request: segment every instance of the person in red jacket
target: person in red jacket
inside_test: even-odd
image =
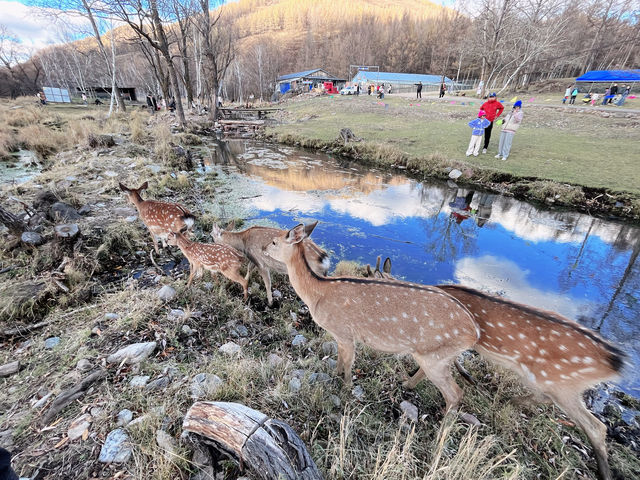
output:
[[[497,100],[495,93],[491,93],[488,99],[480,108],[486,112],[486,119],[491,122],[489,126],[485,129],[484,134],[484,143],[482,153],[487,153],[487,150],[491,136],[492,129],[494,121],[497,119],[504,110],[504,106]]]

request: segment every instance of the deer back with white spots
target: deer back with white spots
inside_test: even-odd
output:
[[[274,228],[257,226],[251,227],[243,231],[237,232],[222,229],[214,224],[211,234],[216,243],[228,245],[245,254],[251,262],[247,271],[246,278],[248,279],[251,273],[252,265],[256,266],[264,282],[270,307],[273,302],[271,287],[270,270],[286,274],[287,269],[285,264],[265,255],[263,249],[277,237],[285,233],[287,231]],[[310,239],[304,239],[303,244],[307,260],[312,270],[320,276],[326,276],[330,263],[327,253]]]
[[[453,359],[462,352],[473,347],[479,336],[479,331],[470,313],[460,302],[438,288],[392,280],[345,277],[322,277],[314,273],[307,260],[303,240],[309,236],[316,224],[305,226],[301,224],[275,238],[265,249],[265,254],[286,264],[292,286],[307,305],[315,322],[332,334],[338,344],[338,358],[337,371],[344,374],[344,380],[348,385],[351,381],[351,372],[354,356],[355,342],[360,342],[380,351],[391,353],[411,354],[445,398],[447,411],[457,407],[462,397],[462,392],[451,375],[450,366]]]
[[[227,278],[242,285],[245,301],[248,296],[248,281],[243,276],[240,271],[243,261],[245,257],[239,252],[233,248],[226,245],[212,244],[205,244],[191,241],[184,236],[182,232],[171,232],[168,237],[168,243],[171,245],[177,245],[189,262],[190,266],[190,273],[187,284],[187,287],[191,285],[194,276],[201,276],[205,268],[214,273],[219,272]]]
[[[130,202],[136,206],[140,218],[150,231],[155,251],[158,253],[158,247],[157,238],[161,239],[163,246],[166,246],[166,239],[170,232],[177,232],[184,229],[190,230],[194,227],[195,218],[190,211],[178,204],[151,200],[143,200],[140,194],[141,191],[148,188],[148,182],[144,182],[139,188],[135,189],[128,188],[119,182],[119,187],[126,195]]]

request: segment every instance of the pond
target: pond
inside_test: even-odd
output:
[[[41,169],[37,157],[35,153],[27,150],[20,150],[11,155],[12,158],[8,160],[0,160],[0,184],[23,183],[31,179],[39,173]]]
[[[210,146],[212,155],[205,160],[204,171],[215,171],[223,186],[215,201],[203,208],[222,218],[245,218],[248,225],[260,224],[289,228],[301,222],[320,221],[312,237],[330,252],[333,266],[341,260],[351,260],[374,265],[378,255],[392,258],[392,274],[400,279],[427,284],[458,283],[527,304],[556,311],[600,332],[606,338],[618,343],[629,354],[632,366],[618,385],[629,394],[640,398],[640,321],[638,314],[640,307],[640,230],[636,227],[568,211],[549,210],[510,198],[461,187],[451,182],[417,181],[406,176],[364,167],[345,160],[303,150],[248,141],[229,141]]]

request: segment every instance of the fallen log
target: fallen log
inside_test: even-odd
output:
[[[184,434],[195,443],[202,443],[214,448],[218,454],[223,453],[235,460],[240,466],[249,468],[254,476],[262,480],[318,480],[323,479],[304,443],[288,424],[276,419],[271,419],[262,413],[237,403],[219,402],[197,402],[188,410],[183,423]]]
[[[42,421],[44,425],[48,425],[55,417],[60,412],[68,405],[85,394],[88,388],[96,381],[103,378],[106,374],[106,370],[101,369],[96,371],[95,371],[83,379],[78,383],[72,387],[62,392],[55,398],[46,414],[43,417]]]
[[[16,373],[20,370],[20,365],[19,361],[16,361],[0,366],[0,377],[6,377]]]

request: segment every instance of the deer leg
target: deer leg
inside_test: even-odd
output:
[[[248,297],[248,280],[242,276],[239,270],[230,268],[228,268],[220,271],[227,278],[239,284],[243,287],[244,299],[246,301]]]
[[[556,394],[547,393],[554,401],[576,424],[582,428],[592,445],[598,466],[599,478],[602,480],[613,480],[607,458],[606,441],[607,427],[588,411],[582,399],[582,391],[577,394],[574,392],[567,392],[564,396],[561,391]]]
[[[337,375],[343,374],[345,385],[351,385],[352,381],[351,374],[355,356],[355,346],[352,339],[347,340],[343,340],[336,338],[338,346],[338,355],[336,371]]]
[[[156,236],[152,233],[151,232],[151,236],[154,247],[156,254],[159,254],[159,250],[157,241]]]
[[[254,265],[252,261],[249,261],[247,267],[246,276],[245,274],[245,279],[249,280],[250,277],[254,267]]]
[[[456,411],[463,395],[462,391],[453,378],[450,367],[451,362],[451,358],[436,360],[432,357],[428,355],[423,355],[413,354],[414,357],[424,374],[441,392],[446,402],[446,412]]]
[[[259,268],[259,272],[263,280],[265,287],[267,295],[268,301],[268,306],[272,306],[273,302],[273,298],[272,294],[270,272],[268,268],[264,267]]]
[[[190,274],[188,278],[187,285],[188,288],[192,283],[194,276],[202,269],[197,265],[191,262],[190,267]]]
[[[423,367],[420,367],[417,372],[403,383],[403,387],[407,388],[408,389],[414,389],[420,381],[426,377],[426,376],[422,368]]]

